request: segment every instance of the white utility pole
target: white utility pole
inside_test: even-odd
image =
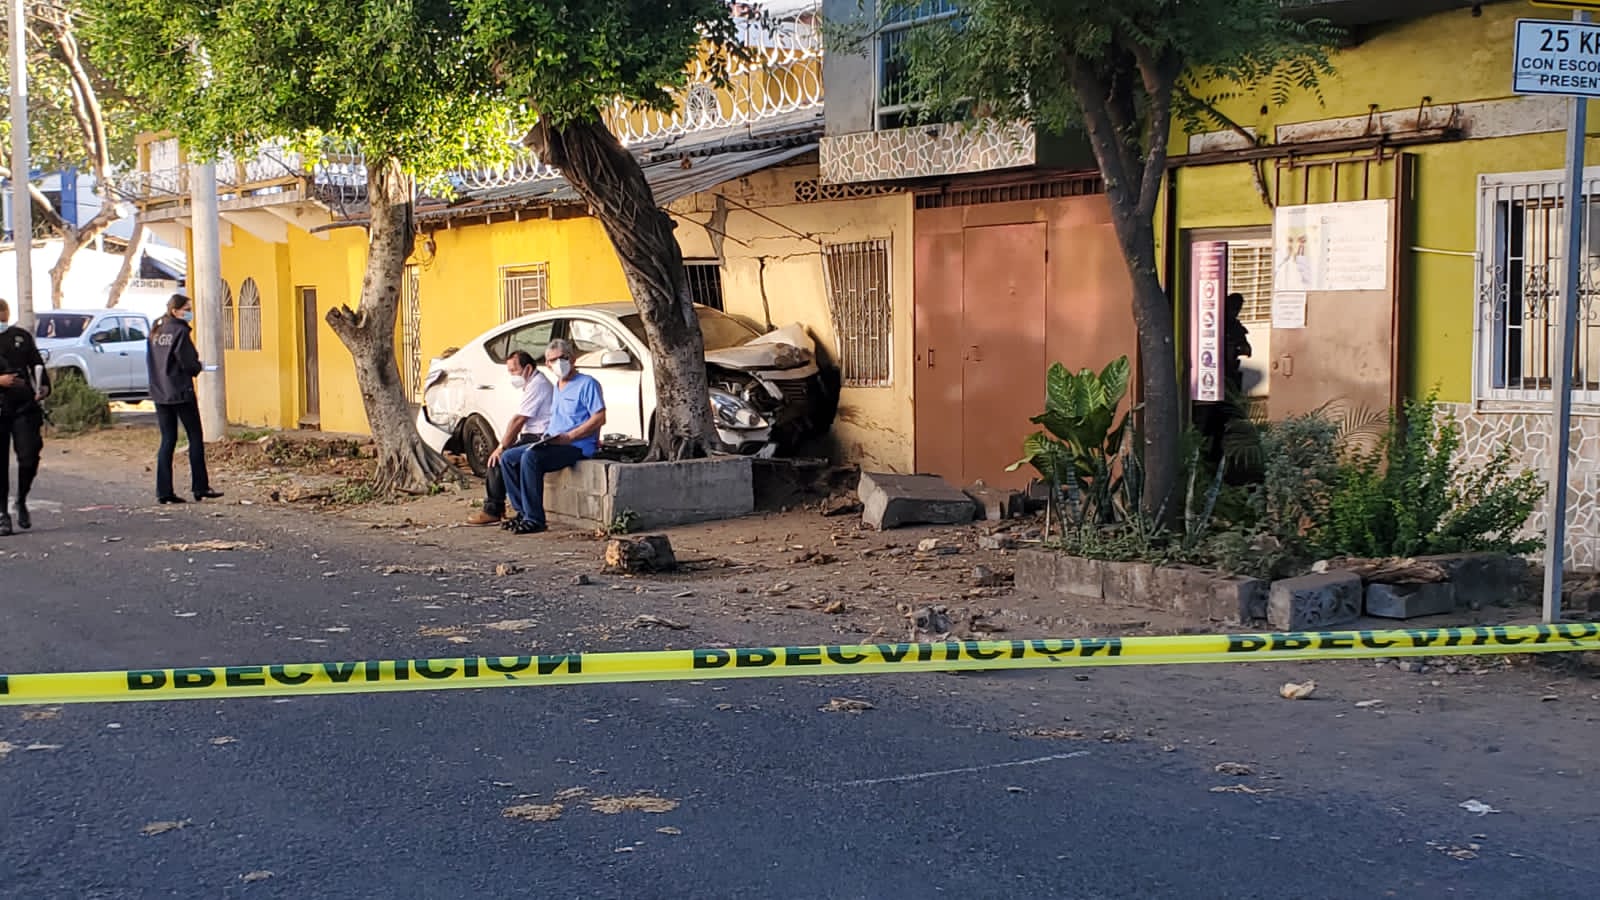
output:
[[[31,169],[29,139],[26,60],[27,36],[25,25],[26,0],[10,0],[8,9],[10,98],[11,108],[11,166],[13,244],[17,282],[14,307],[17,325],[31,333],[34,326],[34,313],[32,291],[31,243],[32,229],[31,197],[28,190]]]
[[[192,166],[190,181],[193,247],[191,292],[196,309],[197,349],[206,369],[196,381],[203,432],[208,443],[225,439],[227,422],[224,363],[224,343],[222,331],[226,324],[222,314],[218,201],[215,164],[208,162]]]

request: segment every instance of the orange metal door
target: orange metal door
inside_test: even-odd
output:
[[[1034,473],[1029,467],[1008,474],[1004,469],[1022,455],[1023,439],[1037,428],[1028,419],[1043,410],[1044,374],[1048,367],[1045,350],[1046,224],[1039,222],[966,228],[963,232],[961,387],[960,428],[962,433],[960,473],[963,486],[981,478],[989,486],[1024,488]]]
[[[919,224],[915,253],[915,365],[914,396],[916,469],[920,473],[938,474],[953,482],[958,481],[962,467],[963,441],[960,414],[963,404],[962,364],[963,238],[960,229],[936,232]]]

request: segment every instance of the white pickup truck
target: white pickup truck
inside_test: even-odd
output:
[[[36,315],[35,338],[53,379],[77,377],[115,400],[144,400],[149,394],[147,364],[149,321],[142,313],[116,309],[93,310],[50,310]]]

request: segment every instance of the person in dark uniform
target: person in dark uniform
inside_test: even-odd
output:
[[[50,381],[44,367],[44,361],[31,334],[11,322],[10,308],[6,301],[0,299],[0,536],[13,535],[13,521],[10,515],[10,457],[14,446],[18,467],[15,526],[27,531],[32,525],[27,498],[39,468],[42,448],[43,409],[40,403],[50,394]]]
[[[173,491],[172,465],[180,422],[187,436],[192,492],[197,501],[224,496],[211,488],[207,472],[202,426],[193,379],[205,370],[193,341],[191,323],[194,313],[190,298],[178,292],[169,299],[166,314],[157,320],[150,333],[147,360],[151,399],[156,407],[160,436],[156,473],[158,501],[163,504],[186,502]]]

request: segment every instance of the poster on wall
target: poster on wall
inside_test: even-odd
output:
[[[1387,290],[1390,258],[1389,235],[1391,200],[1364,201],[1277,207],[1273,232],[1273,290],[1291,293]]]
[[[1227,243],[1219,241],[1193,242],[1190,251],[1191,288],[1190,293],[1191,376],[1190,395],[1196,402],[1220,402],[1223,398],[1223,364],[1222,360],[1223,302],[1227,281]]]

